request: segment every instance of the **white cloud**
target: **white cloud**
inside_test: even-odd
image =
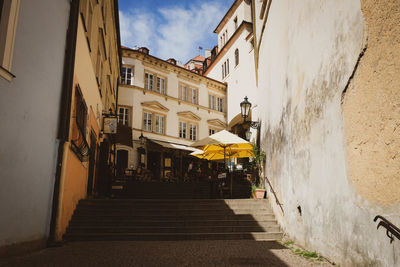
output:
[[[133,48],[133,47],[138,46],[138,47],[145,46],[150,49],[154,47],[151,40],[155,30],[155,22],[153,18],[152,14],[138,11],[140,10],[135,10],[130,12],[119,12],[120,22],[121,41],[123,45]]]
[[[222,18],[227,7],[216,1],[210,1],[206,2],[202,1],[201,3],[194,3],[187,9],[179,6],[160,8],[154,13],[140,11],[135,9],[129,12],[120,12],[120,19],[122,44],[130,47],[139,46],[137,47],[145,46],[149,48],[151,54],[163,59],[174,58],[184,63],[191,58],[197,55],[197,50],[199,46],[207,49],[212,47],[205,47],[211,37],[213,44],[217,42],[215,34],[213,34],[213,30]],[[162,25],[157,21],[163,21]]]

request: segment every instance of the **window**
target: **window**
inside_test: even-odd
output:
[[[197,140],[197,125],[195,124],[189,124],[189,128],[190,130],[189,135],[189,139],[193,141]]]
[[[152,129],[152,113],[144,112],[143,119],[144,117],[143,122],[144,120],[143,126],[143,130],[146,131],[150,131],[151,133]]]
[[[217,100],[217,110],[221,112],[223,112],[223,98],[218,97],[216,98]]]
[[[236,16],[234,19],[234,25],[235,31],[238,27],[238,20]]]
[[[194,123],[180,121],[179,124],[179,137],[182,138],[187,139],[187,138],[193,141],[197,140],[198,125]]]
[[[179,137],[182,138],[186,139],[186,124],[187,126],[186,122],[179,122]]]
[[[75,119],[73,121],[71,140],[71,148],[80,160],[81,161],[87,161],[88,157],[88,145],[86,141],[86,134],[87,116],[88,112],[87,111],[87,107],[84,100],[79,86],[76,86],[75,89],[74,110],[73,115]]]
[[[133,73],[132,68],[128,67],[122,67],[121,79],[121,83],[127,85],[132,85],[133,83],[133,78],[132,80]]]
[[[223,97],[219,97],[210,94],[209,97],[209,108],[215,110],[220,111],[218,112],[223,112],[224,110],[224,99]]]
[[[157,115],[155,116],[156,118],[156,130],[155,128],[156,133],[164,134],[164,119],[165,117],[161,115]]]
[[[180,84],[179,97],[179,99],[195,104],[198,104],[198,89],[196,88],[189,87],[188,85],[184,84]]]
[[[158,93],[165,94],[165,79],[160,77],[157,77],[157,90],[156,90]]]
[[[120,107],[119,109],[118,118],[118,122],[124,124],[122,125],[130,126],[130,109],[126,107]]]
[[[165,115],[156,113],[151,111],[147,111],[143,112],[143,129],[144,131],[153,132],[160,134],[165,134]]]
[[[93,9],[92,2],[93,1],[89,0],[88,7],[88,12],[86,26],[87,24],[87,34],[88,40],[90,40],[92,28],[93,13]]]
[[[179,97],[181,100],[188,101],[188,87],[185,85],[180,85],[180,97]]]
[[[11,81],[14,76],[11,72],[13,54],[18,14],[20,0],[2,0],[0,3],[0,75],[9,81]]]
[[[209,131],[209,135],[211,135],[215,133],[215,129],[211,129],[210,127]]]
[[[191,97],[192,95],[191,99],[191,102],[194,104],[198,104],[198,102],[197,89],[193,88],[191,88]]]
[[[239,63],[239,51],[237,48],[235,51],[235,65],[236,67]]]
[[[213,95],[209,95],[209,108],[215,110],[215,96]]]
[[[229,57],[222,65],[222,79],[224,79],[229,73]]]
[[[145,71],[145,83],[144,87],[145,89],[160,93],[161,94],[165,95],[166,93],[166,87],[167,83],[166,82],[166,78],[163,77],[158,75],[159,74],[155,74],[148,72]]]
[[[145,73],[145,89],[153,91],[154,89],[154,75],[149,73]]]

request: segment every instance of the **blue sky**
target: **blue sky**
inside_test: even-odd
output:
[[[174,58],[182,63],[186,63],[189,59],[198,55],[198,47],[201,46],[205,49],[210,48],[217,44],[217,36],[213,31],[235,0],[132,0],[119,0],[121,37],[122,45],[133,48],[144,46],[150,48],[150,54],[163,59]]]

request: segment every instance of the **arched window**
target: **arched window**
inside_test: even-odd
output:
[[[239,63],[239,51],[237,48],[235,51],[235,65],[236,67]]]

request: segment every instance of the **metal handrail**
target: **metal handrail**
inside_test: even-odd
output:
[[[267,176],[265,176],[265,178],[268,183],[270,187],[272,192],[274,195],[276,202],[279,206],[282,211],[283,215],[284,213],[284,211],[282,206],[284,205],[282,204],[281,204],[272,186],[272,185],[269,180]]]
[[[377,228],[377,230],[380,226],[384,226],[382,227],[386,228],[386,234],[389,238],[391,244],[394,240],[393,236],[400,240],[400,229],[393,224],[381,215],[377,215],[374,219],[374,223],[375,222],[379,219],[382,220],[378,223]]]

